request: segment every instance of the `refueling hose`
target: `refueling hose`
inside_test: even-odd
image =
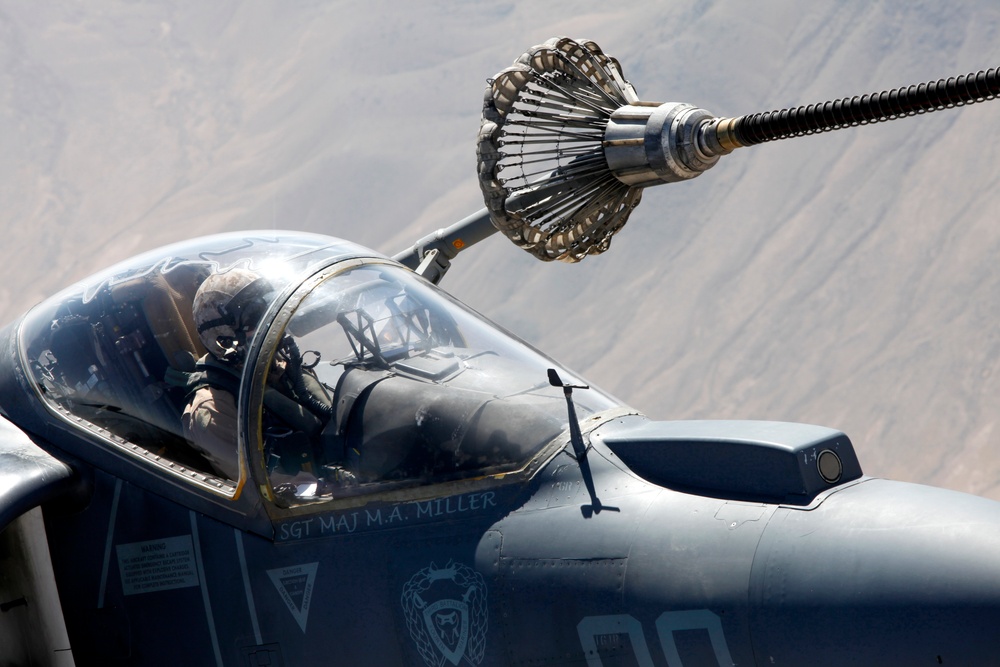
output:
[[[746,146],[792,137],[814,134],[848,127],[880,122],[994,99],[1000,94],[1000,69],[992,68],[985,71],[914,85],[902,87],[887,91],[797,107],[747,115],[735,119],[733,131],[739,143]]]
[[[486,237],[486,220],[521,248],[540,259],[574,262],[609,249],[612,237],[625,225],[646,187],[693,179],[714,166],[722,156],[742,147],[963,106],[1000,97],[1000,68],[821,103],[732,117],[720,117],[685,102],[643,102],[623,74],[620,64],[592,42],[557,37],[534,47],[488,81],[477,147],[477,168],[487,210],[473,217],[477,239]],[[436,281],[464,242],[464,227],[446,230],[448,239],[457,239],[459,246],[439,248],[435,256],[418,248],[408,263]]]

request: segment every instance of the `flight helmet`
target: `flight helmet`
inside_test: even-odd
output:
[[[274,291],[270,282],[251,270],[236,268],[210,275],[199,287],[193,301],[193,315],[200,339],[211,354],[219,360],[230,362],[242,361],[249,341],[249,337],[258,325],[269,303],[269,298]]]

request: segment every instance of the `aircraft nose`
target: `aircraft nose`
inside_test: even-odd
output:
[[[813,510],[779,508],[763,533],[751,573],[751,635],[758,665],[1000,665],[1000,503],[945,490],[872,478],[833,494]]]

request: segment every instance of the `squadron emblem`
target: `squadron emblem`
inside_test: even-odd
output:
[[[486,583],[482,575],[465,565],[449,562],[444,568],[437,568],[433,563],[412,576],[404,587],[401,601],[408,629],[418,651],[428,667],[443,667],[447,662],[456,667],[463,661],[474,667],[482,661],[484,655],[488,616]]]

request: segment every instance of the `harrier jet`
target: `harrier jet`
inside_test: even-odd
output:
[[[605,252],[648,186],[694,178],[732,151],[753,144],[991,99],[1000,88],[996,70],[796,109],[722,119],[689,104],[642,102],[615,61],[592,42],[560,38],[534,48],[489,81],[477,150],[486,209],[390,258],[341,239],[296,233],[235,233],[201,238],[155,250],[98,273],[43,302],[0,332],[0,526],[6,526],[0,571],[0,652],[8,662],[38,664],[377,665],[484,666],[983,665],[1000,663],[1000,503],[959,493],[865,476],[848,435],[828,427],[767,421],[659,421],[634,410],[480,316],[436,286],[460,251],[498,231],[543,260],[576,261]]]

